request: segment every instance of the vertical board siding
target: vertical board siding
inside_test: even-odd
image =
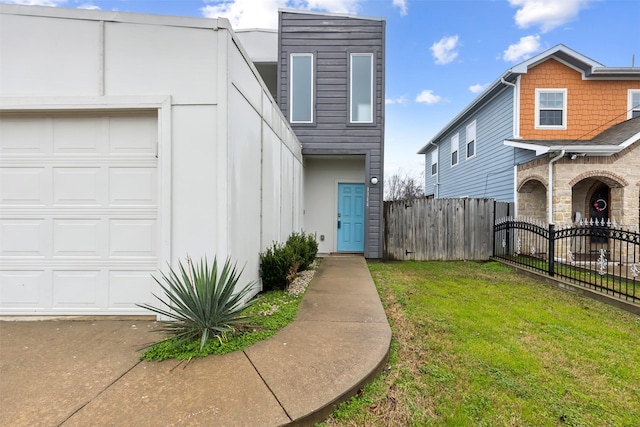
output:
[[[384,258],[395,260],[438,260],[442,261],[463,260],[487,260],[493,255],[493,227],[497,213],[505,217],[509,209],[513,212],[513,203],[496,202],[492,199],[419,199],[384,203]]]
[[[384,60],[385,20],[350,16],[280,11],[278,102],[285,117],[289,118],[289,57],[291,53],[312,53],[314,57],[314,107],[313,124],[291,124],[302,145],[304,155],[364,155],[368,158],[365,183],[368,191],[368,201],[366,213],[365,257],[378,258],[382,256],[382,185],[384,181],[382,155],[384,147],[384,101],[385,67]],[[373,124],[350,124],[349,99],[350,82],[349,67],[350,53],[374,53],[374,75]],[[371,185],[369,181],[374,175],[381,184]]]

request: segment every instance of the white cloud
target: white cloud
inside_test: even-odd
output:
[[[38,6],[42,6],[57,7],[61,6],[69,0],[9,0],[4,2],[12,4],[27,5]]]
[[[541,46],[539,41],[540,37],[539,35],[523,36],[518,43],[510,45],[507,50],[504,51],[503,60],[510,62],[515,62],[529,58],[535,53],[539,51]]]
[[[415,101],[420,103],[424,103],[430,105],[439,103],[442,99],[442,97],[433,93],[433,90],[424,90],[416,97]]]
[[[454,35],[456,36],[444,37],[439,41],[433,44],[430,48],[435,59],[435,63],[444,65],[449,63],[453,61],[458,55],[457,48],[459,44],[459,39],[458,35]]]
[[[102,9],[98,6],[92,4],[86,3],[88,4],[82,4],[78,6],[78,9],[99,10]]]
[[[385,104],[387,105],[398,104],[403,105],[407,104],[408,100],[406,96],[402,95],[402,96],[394,98],[386,98],[385,100]]]
[[[534,26],[539,26],[542,32],[547,32],[572,20],[577,16],[580,10],[586,7],[591,0],[509,0],[510,5],[518,8],[515,17],[515,22],[521,28],[528,28]]]
[[[278,8],[285,8],[322,11],[336,13],[357,13],[359,4],[364,0],[239,0],[205,0],[207,4],[201,10],[203,16],[209,18],[223,17],[228,19],[234,29],[247,28],[277,28],[278,22]]]
[[[355,14],[358,12],[359,4],[364,0],[290,0],[286,2],[288,3],[288,8],[316,10],[337,13],[344,13]]]
[[[469,87],[469,90],[473,93],[479,93],[481,92],[488,87],[488,84],[479,84],[479,83]]]
[[[407,1],[408,0],[393,0],[392,3],[394,7],[399,7],[401,16],[406,16],[408,12]]]

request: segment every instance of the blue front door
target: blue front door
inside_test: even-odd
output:
[[[337,249],[338,252],[364,252],[364,232],[365,228],[364,224],[365,198],[365,184],[344,184],[338,183],[338,218],[337,225],[338,229],[337,238],[338,236]]]

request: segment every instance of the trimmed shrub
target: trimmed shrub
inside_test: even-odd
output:
[[[296,260],[299,265],[299,270],[303,271],[308,269],[315,259],[318,249],[318,245],[314,234],[308,234],[304,232],[296,233],[298,232],[293,232],[289,237],[286,243],[293,251],[296,256]]]
[[[284,290],[291,282],[295,277],[299,265],[296,254],[290,246],[282,244],[275,243],[264,252],[260,254],[260,276],[262,279],[263,291],[278,290]]]

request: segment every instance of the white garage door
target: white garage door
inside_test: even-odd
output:
[[[40,314],[44,315],[149,314],[137,307],[136,303],[151,302],[152,274],[157,270],[158,236],[157,157],[157,112],[108,113],[27,114],[2,113],[0,117],[0,315]]]

